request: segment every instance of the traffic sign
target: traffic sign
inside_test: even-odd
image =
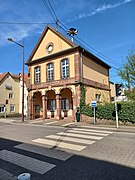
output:
[[[93,107],[97,107],[97,102],[95,101],[91,101],[91,106]]]

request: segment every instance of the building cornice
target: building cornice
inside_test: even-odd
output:
[[[51,54],[47,56],[37,59],[36,59],[32,61],[24,63],[29,66],[31,65],[35,65],[39,63],[46,62],[44,61],[50,60],[61,57],[62,56],[70,54],[78,50],[78,46],[76,47],[71,48],[61,51],[60,51],[56,53]]]

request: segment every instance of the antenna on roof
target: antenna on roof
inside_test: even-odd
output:
[[[78,34],[78,30],[77,30],[74,28],[70,28],[67,32],[68,35],[71,36],[71,39],[73,43],[73,39],[74,35],[77,35]]]

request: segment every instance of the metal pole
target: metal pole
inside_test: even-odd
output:
[[[22,123],[24,120],[24,41],[22,41],[22,44],[18,43],[11,38],[8,38],[8,41],[12,42],[16,44],[22,48],[22,77],[21,75],[22,79]]]
[[[93,107],[94,113],[94,123],[93,121],[94,125],[96,122],[96,118],[95,107]]]
[[[116,118],[116,127],[118,128],[119,127],[118,124],[118,113],[117,108],[116,95],[116,87],[114,82],[114,91],[115,95],[114,98],[115,102],[115,106]]]
[[[24,40],[22,43],[22,122],[24,122]]]

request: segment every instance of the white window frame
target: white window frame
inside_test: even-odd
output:
[[[52,81],[54,78],[54,70],[53,63],[49,63],[48,65],[47,63],[47,79],[48,81]]]
[[[99,102],[100,102],[101,98],[101,94],[95,94],[96,101]]]
[[[55,111],[56,108],[55,103],[55,99],[49,99],[48,102],[48,110],[53,111]]]
[[[69,110],[69,99],[62,99],[61,102],[61,109],[63,110],[67,110],[65,111]]]
[[[69,77],[69,61],[67,57],[65,60],[64,58],[61,62],[61,67],[62,79],[65,79]]]
[[[10,104],[10,112],[15,112],[15,105],[14,104]],[[13,108],[13,109],[12,110],[12,108]]]
[[[10,92],[9,93],[9,99],[13,99],[14,97],[14,93]]]
[[[1,104],[0,107],[0,113],[4,113],[5,112],[5,108],[4,104]]]
[[[40,67],[38,66],[39,67],[35,67],[35,83],[39,83],[40,81]]]

